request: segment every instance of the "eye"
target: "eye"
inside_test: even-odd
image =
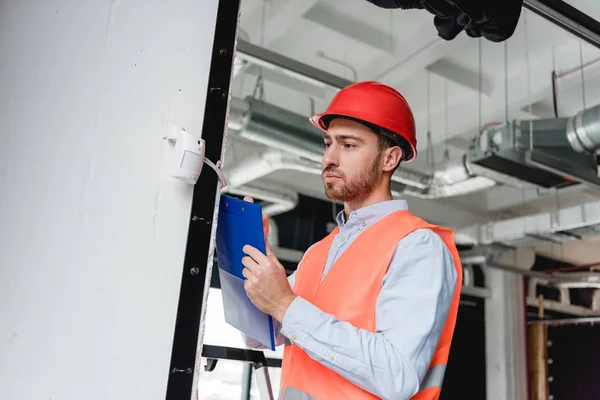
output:
[[[345,146],[344,147],[347,149],[351,149],[357,147],[353,144],[347,143],[343,145]]]
[[[323,144],[324,148],[328,148],[331,144],[329,143],[325,143]]]

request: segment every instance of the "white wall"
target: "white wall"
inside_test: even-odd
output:
[[[190,210],[192,189],[166,175],[170,146],[161,139],[170,125],[175,124],[200,133],[201,129],[218,0],[115,0],[109,1],[11,0],[0,2],[0,399],[37,399],[164,399]]]

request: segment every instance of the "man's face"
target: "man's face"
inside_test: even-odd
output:
[[[379,148],[377,134],[362,124],[348,119],[339,118],[333,120],[324,136],[325,150],[323,158],[323,176],[326,196],[333,200],[345,202],[365,200],[377,185],[381,177],[381,152]]]

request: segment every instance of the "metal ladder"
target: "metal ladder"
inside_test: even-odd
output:
[[[252,364],[256,378],[260,400],[274,400],[271,383],[268,371],[268,362],[262,351],[209,345],[203,345],[202,356],[208,360],[204,370],[209,372],[215,369],[218,360],[231,360],[244,362]],[[270,360],[276,362],[281,360]]]

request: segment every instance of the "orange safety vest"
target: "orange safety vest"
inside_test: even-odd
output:
[[[451,230],[429,224],[405,210],[391,213],[361,233],[336,261],[325,278],[321,279],[332,242],[339,229],[337,228],[307,252],[295,276],[294,292],[311,303],[340,320],[348,322],[357,328],[372,332],[376,331],[376,302],[382,287],[382,282],[399,241],[411,232],[423,228],[430,229],[439,235],[452,254],[457,273],[457,280],[449,313],[427,373],[418,393],[411,399],[416,400],[434,400],[439,398],[442,383],[456,321],[462,283],[462,267]],[[337,373],[314,360],[294,343],[285,347],[283,355],[280,393],[282,400],[302,398],[304,394],[319,400],[340,399],[369,400],[378,398],[350,382]]]

